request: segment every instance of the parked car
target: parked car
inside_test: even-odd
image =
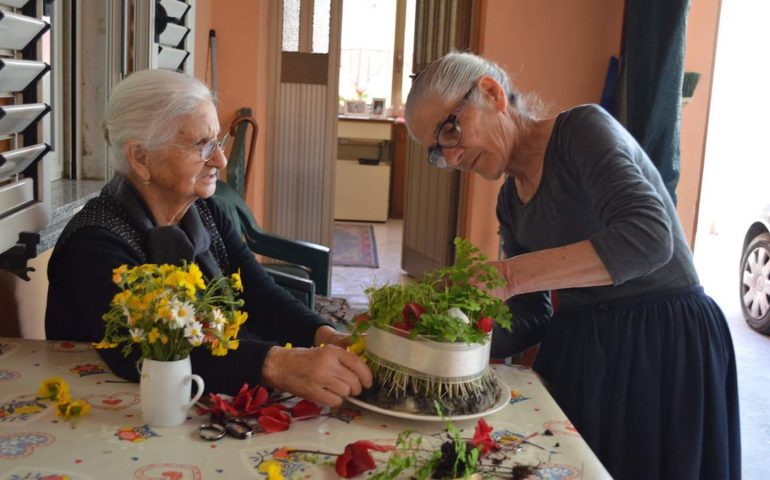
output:
[[[752,222],[744,238],[740,266],[740,296],[742,312],[747,323],[756,331],[766,334],[770,334],[770,205],[767,205],[761,215]]]

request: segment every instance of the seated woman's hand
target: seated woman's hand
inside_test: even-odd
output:
[[[356,355],[334,345],[327,345],[322,348],[288,348],[274,347],[270,349],[264,363],[262,373],[262,383],[269,387],[276,388],[315,402],[331,406],[339,406],[345,397],[359,395],[363,389],[371,386],[372,378],[371,373],[365,363]]]
[[[345,348],[353,343],[349,334],[339,332],[330,326],[326,325],[323,325],[316,330],[314,341],[314,346],[329,345],[335,345],[342,348]]]

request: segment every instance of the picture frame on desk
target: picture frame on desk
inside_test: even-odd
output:
[[[377,116],[385,116],[385,98],[372,98],[372,115]]]
[[[367,113],[366,102],[363,100],[345,100],[345,113],[352,115],[364,115]]]

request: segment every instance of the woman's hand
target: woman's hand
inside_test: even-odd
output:
[[[334,345],[345,348],[352,343],[351,338],[349,334],[339,332],[330,326],[326,325],[323,325],[316,330],[314,341],[314,346],[329,345]]]
[[[514,295],[513,282],[513,273],[510,259],[505,260],[495,261],[489,261],[488,265],[496,269],[499,275],[505,282],[502,286],[490,289],[488,289],[485,283],[475,278],[469,280],[471,284],[485,291],[490,295],[501,299],[505,301],[509,298]]]
[[[346,397],[359,395],[363,388],[370,388],[372,381],[371,373],[365,363],[356,355],[334,345],[327,345],[322,348],[290,348],[272,347],[266,356],[262,371],[262,383],[270,387],[282,390],[312,401],[331,406],[339,406]]]

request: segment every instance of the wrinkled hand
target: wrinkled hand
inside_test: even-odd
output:
[[[499,261],[489,261],[488,265],[496,269],[501,277],[506,283],[502,286],[490,289],[481,281],[476,278],[472,278],[470,281],[471,284],[485,291],[490,295],[501,299],[505,301],[509,298],[514,295],[513,282],[513,277],[509,260],[501,260]]]
[[[363,388],[371,387],[372,379],[371,373],[365,363],[356,355],[334,345],[328,345],[322,348],[289,348],[274,347],[269,350],[264,363],[262,373],[262,382],[268,386],[282,390],[312,401],[331,406],[339,406],[345,397],[359,395]]]
[[[348,334],[339,332],[330,326],[324,325],[317,329],[314,340],[314,346],[329,345],[335,345],[344,349],[352,343],[351,336]]]

